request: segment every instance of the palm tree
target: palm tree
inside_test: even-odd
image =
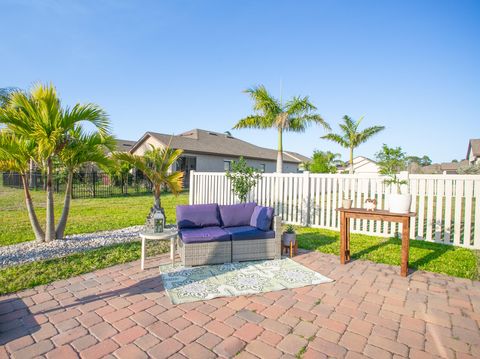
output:
[[[184,173],[181,171],[171,171],[171,167],[183,153],[183,150],[170,148],[172,147],[168,146],[157,148],[150,144],[151,148],[145,152],[143,156],[136,155],[125,152],[117,152],[112,155],[115,159],[129,163],[142,172],[149,179],[153,186],[154,202],[153,208],[162,212],[166,220],[165,212],[161,204],[161,190],[164,188],[169,189],[174,195],[178,195],[183,190],[183,179]]]
[[[233,128],[236,129],[249,128],[266,129],[275,128],[278,132],[278,146],[277,163],[276,172],[283,172],[283,132],[304,132],[310,123],[316,123],[322,125],[326,130],[330,130],[330,126],[320,115],[313,113],[317,108],[310,102],[308,97],[294,97],[284,104],[270,95],[264,86],[261,85],[256,87],[245,90],[244,92],[250,95],[254,103],[253,107],[255,114],[246,117],[240,120]]]
[[[350,148],[350,174],[353,174],[353,151],[361,144],[365,142],[369,139],[374,135],[385,129],[385,126],[375,126],[369,127],[361,131],[360,132],[358,128],[360,124],[364,117],[362,116],[358,121],[354,122],[349,116],[345,115],[343,118],[343,123],[340,124],[341,134],[330,133],[321,137],[321,138],[333,141],[345,148]]]
[[[34,157],[35,143],[30,140],[25,140],[20,138],[10,131],[4,129],[0,131],[0,170],[5,171],[15,172],[19,174],[23,184],[26,206],[30,221],[36,240],[41,241],[44,239],[44,232],[39,223],[34,207],[29,188],[29,179],[28,175],[30,167],[30,160]]]
[[[70,208],[70,204],[72,196],[73,179],[74,173],[77,170],[85,163],[94,163],[100,165],[101,167],[108,168],[112,166],[112,162],[107,153],[115,148],[115,139],[111,136],[102,136],[99,132],[85,133],[80,126],[77,126],[69,133],[70,141],[62,150],[59,154],[60,161],[67,171],[67,183],[65,193],[63,210],[55,231],[57,239],[63,239],[65,231]]]
[[[69,142],[69,131],[73,130],[75,126],[87,121],[94,125],[101,136],[107,136],[109,132],[109,122],[106,114],[99,106],[92,104],[77,104],[72,108],[63,108],[54,86],[37,84],[27,93],[16,91],[10,93],[5,107],[0,109],[0,124],[3,124],[18,137],[25,140],[32,140],[35,144],[35,156],[38,160],[38,164],[46,170],[46,217],[45,240],[50,241],[55,239],[55,230],[54,209],[53,188],[52,184],[54,167],[54,159]]]

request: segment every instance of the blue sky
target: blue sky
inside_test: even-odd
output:
[[[0,0],[0,20],[3,34],[0,47],[0,87],[15,86],[27,88],[36,81],[54,82],[65,103],[94,102],[105,108],[111,118],[115,134],[121,138],[136,140],[147,130],[176,134],[196,127],[222,132],[231,129],[237,120],[251,113],[251,101],[241,90],[257,84],[263,84],[278,97],[282,86],[284,99],[294,95],[309,95],[319,112],[335,129],[342,116],[347,114],[355,118],[365,114],[364,126],[380,124],[386,126],[385,131],[356,150],[357,155],[373,156],[383,143],[401,147],[412,155],[429,155],[435,162],[464,158],[469,138],[480,138],[480,1],[333,1],[126,1],[118,0],[66,1]],[[316,149],[340,152],[346,160],[348,152],[319,138],[324,132],[320,127],[312,127],[304,134],[285,135],[285,148],[309,155]],[[275,131],[240,130],[232,132],[236,136],[262,146],[276,148]]]

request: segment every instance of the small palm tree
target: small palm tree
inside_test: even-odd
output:
[[[85,133],[80,126],[76,126],[69,134],[69,141],[59,154],[60,161],[67,171],[67,183],[65,193],[64,204],[61,216],[56,228],[56,239],[63,239],[65,231],[70,208],[70,204],[72,196],[73,178],[74,174],[84,163],[94,163],[104,168],[108,168],[112,166],[112,160],[108,157],[108,153],[115,148],[115,139],[111,136],[102,136],[99,132]]]
[[[28,175],[30,167],[30,161],[34,155],[35,145],[34,141],[21,139],[9,130],[5,129],[0,130],[0,170],[4,171],[15,172],[19,174],[23,184],[26,206],[30,221],[36,240],[43,241],[45,235],[39,223],[35,210],[29,188],[29,179]]]
[[[310,102],[308,97],[295,97],[283,104],[272,96],[263,85],[245,90],[245,93],[249,94],[254,102],[254,107],[255,114],[246,117],[240,120],[233,128],[236,129],[249,128],[266,129],[275,128],[278,132],[278,150],[276,172],[283,172],[283,132],[304,132],[309,124],[316,123],[322,125],[325,129],[330,130],[328,123],[319,115],[313,112],[317,108]]]
[[[170,190],[174,195],[178,195],[183,190],[183,179],[184,173],[181,171],[171,171],[171,167],[181,155],[183,151],[179,149],[173,149],[169,146],[158,148],[151,145],[151,148],[145,152],[143,156],[136,155],[124,152],[116,152],[113,156],[115,159],[129,163],[142,172],[149,179],[153,186],[154,202],[154,209],[161,211],[166,218],[164,210],[161,204],[161,192],[163,188]]]
[[[94,125],[101,136],[107,136],[109,132],[109,122],[106,114],[99,106],[92,104],[77,104],[72,108],[63,108],[54,86],[37,84],[27,93],[16,91],[9,94],[6,105],[0,108],[0,124],[3,124],[20,139],[35,142],[35,156],[38,165],[46,169],[46,217],[45,240],[49,241],[55,239],[54,201],[53,194],[53,183],[54,159],[69,142],[69,133],[75,126],[87,121]]]
[[[353,174],[353,152],[360,144],[364,143],[374,135],[385,129],[385,126],[375,126],[369,127],[359,132],[359,126],[364,117],[362,116],[358,121],[354,122],[349,116],[345,115],[343,118],[343,123],[340,124],[341,134],[330,133],[321,137],[324,139],[330,140],[337,143],[343,147],[350,149],[350,174]]]

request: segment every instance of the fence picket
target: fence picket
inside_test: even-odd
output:
[[[440,243],[442,239],[443,225],[443,209],[444,187],[444,181],[445,180],[441,179],[437,181],[436,196],[436,202],[435,209],[436,213],[435,218],[435,241]]]
[[[434,191],[434,187],[435,183],[434,181],[429,179],[430,180],[426,180],[427,192],[427,212],[426,219],[427,217],[426,230],[426,240],[428,241],[432,241],[433,219],[433,207]]]
[[[462,214],[463,186],[463,182],[459,181],[455,181],[455,205],[454,228],[454,242],[453,240],[454,245],[461,245],[461,220]]]
[[[465,203],[463,223],[464,223],[464,230],[463,243],[466,247],[471,245],[471,232],[472,210],[473,184],[473,181],[464,181],[464,191]]]

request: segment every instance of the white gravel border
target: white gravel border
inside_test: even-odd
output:
[[[121,229],[68,236],[63,240],[56,240],[49,242],[42,242],[30,241],[12,245],[0,247],[0,268],[41,260],[62,257],[71,254],[120,243],[125,243],[140,240],[139,234],[145,226],[134,226]]]

